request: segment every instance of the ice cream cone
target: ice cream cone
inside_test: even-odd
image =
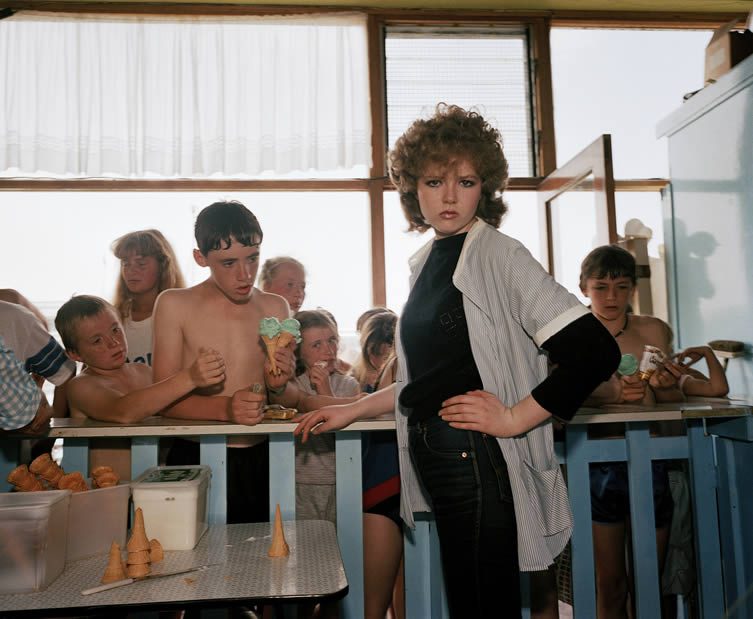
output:
[[[278,336],[277,345],[280,348],[284,348],[288,346],[292,342],[295,340],[295,335],[287,331],[281,331],[280,335]]]
[[[163,548],[161,544],[158,539],[151,539],[150,542],[150,557],[152,564],[164,560],[164,553]]]
[[[89,488],[81,473],[78,470],[71,473],[63,475],[58,482],[58,488],[63,489],[70,489],[73,493],[87,491]]]
[[[43,453],[32,461],[29,466],[30,471],[39,475],[53,488],[57,488],[59,481],[64,474],[63,470],[51,457],[49,453]]]
[[[124,566],[122,562],[120,546],[116,542],[112,542],[109,554],[109,560],[108,565],[101,580],[102,584],[106,584],[112,582],[125,579],[126,577]]]
[[[150,565],[148,563],[144,564],[129,564],[127,567],[127,571],[128,577],[133,578],[140,578],[148,575],[151,571]]]
[[[270,364],[270,373],[274,375],[279,375],[279,370],[276,363],[275,357],[275,353],[277,349],[278,342],[279,336],[270,337],[268,336],[261,336],[265,344],[267,352],[267,356],[269,360]]]
[[[100,488],[104,488],[116,486],[119,482],[119,477],[113,472],[108,473],[103,473],[93,479],[93,486]]]
[[[136,508],[134,516],[134,523],[132,529],[131,536],[127,543],[127,548],[129,553],[141,551],[150,551],[150,544],[145,531],[142,508]]]
[[[127,557],[127,565],[145,564],[151,562],[150,553],[149,549],[142,551],[129,551]]]
[[[288,556],[290,553],[289,547],[285,539],[281,516],[279,502],[276,506],[275,517],[273,526],[272,539],[268,552],[268,557],[279,557]]]
[[[7,481],[16,487],[20,491],[26,492],[33,491],[40,491],[44,489],[41,482],[39,480],[28,468],[25,464],[21,464],[10,472],[7,477]]]
[[[658,368],[662,365],[666,358],[666,357],[661,349],[650,345],[645,345],[639,366],[639,375],[642,380],[648,381]]]

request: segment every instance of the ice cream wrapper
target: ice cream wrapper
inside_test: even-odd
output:
[[[663,364],[666,359],[666,355],[659,348],[649,345],[645,345],[639,366],[640,376],[641,380],[649,380],[655,371]]]

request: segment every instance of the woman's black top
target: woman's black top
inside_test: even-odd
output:
[[[400,321],[401,337],[411,380],[400,393],[400,404],[411,409],[407,424],[412,425],[438,414],[444,399],[483,387],[479,372],[472,354],[462,295],[451,280],[467,233],[435,240],[426,262],[409,296]]]

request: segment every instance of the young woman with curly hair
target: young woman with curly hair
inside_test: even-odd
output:
[[[411,229],[434,231],[434,238],[411,258],[411,291],[396,332],[397,383],[349,405],[324,408],[310,413],[297,430],[306,435],[342,427],[355,420],[395,409],[401,474],[401,517],[411,527],[414,512],[434,511],[449,609],[452,617],[520,616],[519,571],[544,571],[564,548],[573,526],[565,484],[553,448],[551,418],[569,421],[588,395],[615,372],[621,354],[610,334],[577,299],[552,279],[521,243],[497,231],[506,207],[501,198],[508,170],[499,132],[475,112],[441,104],[430,119],[416,121],[397,142],[389,158],[391,177],[398,190]]]

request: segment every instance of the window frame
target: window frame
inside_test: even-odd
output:
[[[375,306],[386,304],[386,288],[384,226],[384,192],[396,190],[386,175],[386,114],[384,38],[387,26],[453,27],[510,26],[527,29],[529,40],[535,169],[537,176],[510,178],[507,191],[535,191],[542,178],[556,169],[556,158],[551,67],[550,31],[552,27],[594,28],[713,29],[739,15],[716,13],[565,11],[504,12],[489,10],[411,10],[362,8],[354,9],[367,14],[367,43],[369,58],[369,88],[372,125],[372,163],[368,178],[322,180],[304,179],[220,180],[146,180],[1,178],[0,191],[126,191],[130,192],[209,191],[255,192],[268,191],[367,191],[370,203],[370,225],[372,300]],[[56,3],[10,0],[4,5],[13,10],[39,10],[73,13],[81,12],[180,15],[308,15],[342,12],[341,8],[329,6],[268,6],[188,4],[184,5],[159,5],[144,3]],[[615,179],[615,191],[660,191],[668,185],[668,179]]]

